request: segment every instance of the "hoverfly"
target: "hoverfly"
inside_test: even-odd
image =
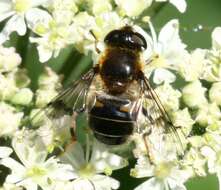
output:
[[[105,51],[102,53],[98,63],[78,80],[74,82],[66,89],[60,92],[45,108],[49,110],[47,115],[52,118],[62,115],[71,115],[75,112],[79,113],[84,112],[87,114],[89,127],[92,131],[95,138],[102,143],[109,145],[120,145],[126,142],[131,135],[136,131],[143,131],[143,128],[138,123],[140,111],[145,115],[146,125],[144,128],[153,127],[164,128],[164,130],[175,134],[179,138],[176,129],[173,125],[158,96],[152,88],[147,77],[145,75],[143,71],[145,63],[141,58],[141,54],[147,47],[147,43],[144,37],[139,33],[133,30],[133,28],[129,26],[125,26],[122,28],[111,31],[107,34],[104,40],[106,47]]]

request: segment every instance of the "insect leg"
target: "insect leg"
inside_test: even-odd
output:
[[[155,160],[153,155],[152,148],[150,147],[152,147],[151,143],[148,139],[148,137],[151,133],[152,130],[149,130],[149,131],[143,134],[142,135],[142,136],[146,150],[147,150],[147,157],[148,157],[151,164],[152,164],[156,163],[153,161]]]
[[[95,49],[98,54],[102,53],[101,52],[101,50],[99,50],[98,46],[97,48],[98,40],[96,36],[92,30],[91,30],[89,31],[92,36],[94,37],[95,41]]]

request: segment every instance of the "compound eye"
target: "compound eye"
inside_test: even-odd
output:
[[[116,30],[112,31],[105,37],[104,42],[107,43],[114,43],[119,42],[119,41],[121,37],[119,30]]]
[[[145,39],[142,35],[138,33],[133,33],[135,34],[131,35],[131,42],[138,47],[142,47],[140,48],[145,49],[147,48],[147,44]]]
[[[109,45],[115,46],[116,47],[120,47],[132,49],[139,50],[143,50],[147,48],[147,44],[145,38],[139,33],[133,31],[129,28],[124,28],[120,30],[114,30],[107,34],[107,35],[104,40],[105,43]]]

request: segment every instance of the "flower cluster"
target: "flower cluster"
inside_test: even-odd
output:
[[[146,73],[153,76],[153,81],[156,85],[155,90],[159,96],[161,101],[173,124],[176,129],[175,135],[167,134],[162,134],[157,128],[147,137],[146,141],[140,141],[140,137],[135,137],[136,146],[134,153],[138,160],[136,166],[131,172],[132,176],[137,177],[150,177],[148,180],[136,188],[136,190],[147,189],[186,189],[183,183],[190,178],[196,176],[207,176],[207,167],[209,173],[216,174],[220,183],[220,166],[219,162],[221,146],[220,141],[220,123],[221,119],[220,100],[219,91],[220,93],[220,77],[219,73],[220,65],[220,39],[221,31],[220,27],[215,28],[212,34],[212,45],[211,49],[197,49],[190,52],[186,51],[186,46],[181,40],[179,36],[179,24],[177,20],[171,20],[161,30],[158,37],[151,22],[150,25],[152,35],[148,37],[152,46],[152,53],[149,64],[146,68]],[[183,151],[180,149],[184,149],[184,153],[180,159],[177,155]],[[148,147],[149,154],[145,155]],[[174,148],[174,144],[177,144],[177,148]]]
[[[83,1],[79,0],[7,0],[0,2],[0,21],[8,19],[3,29],[0,33],[0,43],[3,43],[9,39],[11,33],[15,31],[20,36],[25,35],[28,27],[34,34],[34,36],[30,37],[30,42],[36,43],[39,54],[39,59],[42,63],[48,61],[51,57],[55,57],[59,54],[60,50],[71,44],[75,46],[79,50],[86,53],[90,50],[95,51],[94,41],[103,41],[105,35],[111,30],[132,22],[132,18],[138,17],[143,11],[151,6],[153,0],[144,0],[140,1],[130,0],[107,0],[103,1],[99,0],[87,0]],[[184,0],[171,0],[170,2],[182,12],[184,12],[186,8],[186,4]],[[91,33],[93,30],[94,36]],[[155,0],[160,2],[161,0]]]
[[[96,141],[87,130],[85,137],[87,143],[83,143],[78,139],[64,149],[62,148],[73,138],[69,129],[75,129],[74,119],[67,114],[53,120],[48,118],[46,112],[50,112],[50,108],[44,108],[58,93],[61,86],[61,78],[49,66],[45,68],[38,81],[38,87],[35,91],[31,89],[28,73],[21,64],[23,60],[13,47],[9,48],[4,47],[5,42],[10,39],[10,33],[15,32],[21,36],[26,34],[28,29],[32,32],[29,38],[30,43],[36,43],[40,62],[45,62],[58,55],[61,50],[71,45],[84,54],[91,52],[95,60],[100,59],[96,49],[103,50],[104,46],[103,40],[106,34],[112,30],[128,24],[144,36],[148,44],[148,48],[143,54],[143,59],[147,60],[144,70],[145,74],[154,85],[154,89],[160,100],[171,123],[164,123],[166,129],[153,126],[150,121],[148,130],[138,134],[136,130],[130,139],[135,143],[129,147],[137,164],[130,171],[131,177],[148,179],[134,190],[154,189],[152,190],[177,189],[186,190],[184,183],[189,179],[196,176],[205,176],[209,173],[216,174],[221,184],[221,164],[220,160],[221,146],[221,97],[221,27],[216,27],[212,33],[212,47],[208,49],[196,49],[190,52],[179,36],[179,22],[175,19],[169,20],[157,35],[150,17],[145,17],[150,30],[150,34],[138,26],[135,21],[155,2],[151,0],[52,0],[2,0],[0,4],[0,21],[6,21],[0,35],[0,139],[3,143],[0,147],[0,164],[10,169],[11,173],[5,177],[5,181],[1,189],[19,189],[35,190],[40,187],[42,189],[67,189],[108,190],[120,188],[120,182],[111,177],[112,171],[120,169],[128,165],[126,158],[117,153],[114,147],[106,146]],[[186,8],[186,0],[154,0],[158,2],[168,2],[174,5],[180,12],[184,12]],[[141,115],[137,125],[143,125],[143,119]],[[151,114],[151,106],[146,105],[147,112]],[[59,150],[62,154],[56,155]],[[156,113],[153,117],[159,117]]]

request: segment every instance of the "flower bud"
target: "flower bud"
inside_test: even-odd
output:
[[[221,82],[216,82],[218,83],[213,83],[212,87],[210,89],[209,93],[209,97],[211,101],[216,103],[216,104],[220,106],[221,104]]]
[[[173,88],[170,84],[166,83],[164,83],[164,84],[156,88],[156,93],[161,97],[159,97],[163,105],[167,111],[170,111],[179,109],[179,99],[181,96],[181,94],[179,90],[177,90],[173,89]]]
[[[36,96],[36,106],[39,108],[46,106],[57,94],[57,92],[56,91],[51,89],[49,90],[43,90],[39,89],[38,91],[37,89]]]
[[[199,107],[204,104],[207,103],[207,98],[206,100],[205,94],[206,88],[204,88],[201,84],[199,80],[192,82],[185,86],[182,91],[183,95],[182,96],[185,104],[190,107],[192,108],[196,108]]]
[[[30,83],[31,81],[29,77],[28,78],[27,70],[23,69],[18,69],[20,70],[17,70],[14,77],[15,79],[16,86],[19,88],[23,88],[27,87]]]
[[[40,76],[38,82],[40,88],[43,89],[43,88],[46,89],[50,88],[50,89],[54,88],[58,85],[60,81],[59,82],[59,77],[51,68],[47,67],[46,66],[44,73],[41,75]]]
[[[15,108],[3,102],[1,102],[0,105],[0,136],[13,136],[13,135],[18,128],[20,124],[20,122],[23,116],[23,113],[21,112],[16,112]]]
[[[30,89],[26,88],[22,88],[24,89],[21,89],[12,97],[11,102],[14,104],[22,105],[26,105],[30,104],[30,101],[31,103],[33,97],[33,93]]]
[[[1,46],[0,47],[0,72],[8,72],[14,70],[21,62],[21,57],[15,52],[15,48],[11,47],[12,48],[5,48]]]
[[[196,115],[196,120],[200,125],[205,126],[213,124],[217,122],[221,117],[221,113],[219,107],[214,103],[210,104],[206,104],[203,106],[201,106]]]
[[[221,36],[220,38],[221,34],[221,27],[217,27],[213,30],[212,35],[212,46],[216,49],[220,49],[221,47]]]
[[[0,75],[0,100],[10,100],[13,95],[17,92],[18,88],[16,86],[14,79],[14,74],[10,74],[6,76],[1,74]]]
[[[195,122],[194,121],[191,117],[190,112],[189,114],[188,108],[186,108],[182,110],[177,110],[177,111],[172,113],[172,121],[174,125],[174,126],[179,127],[181,127],[183,132],[188,135],[190,132],[192,128],[192,126]]]
[[[118,6],[120,10],[121,15],[126,15],[130,17],[134,17],[137,16],[143,12],[144,10],[145,9],[151,5],[152,1],[140,0],[139,1],[135,0],[115,0],[115,1]]]

